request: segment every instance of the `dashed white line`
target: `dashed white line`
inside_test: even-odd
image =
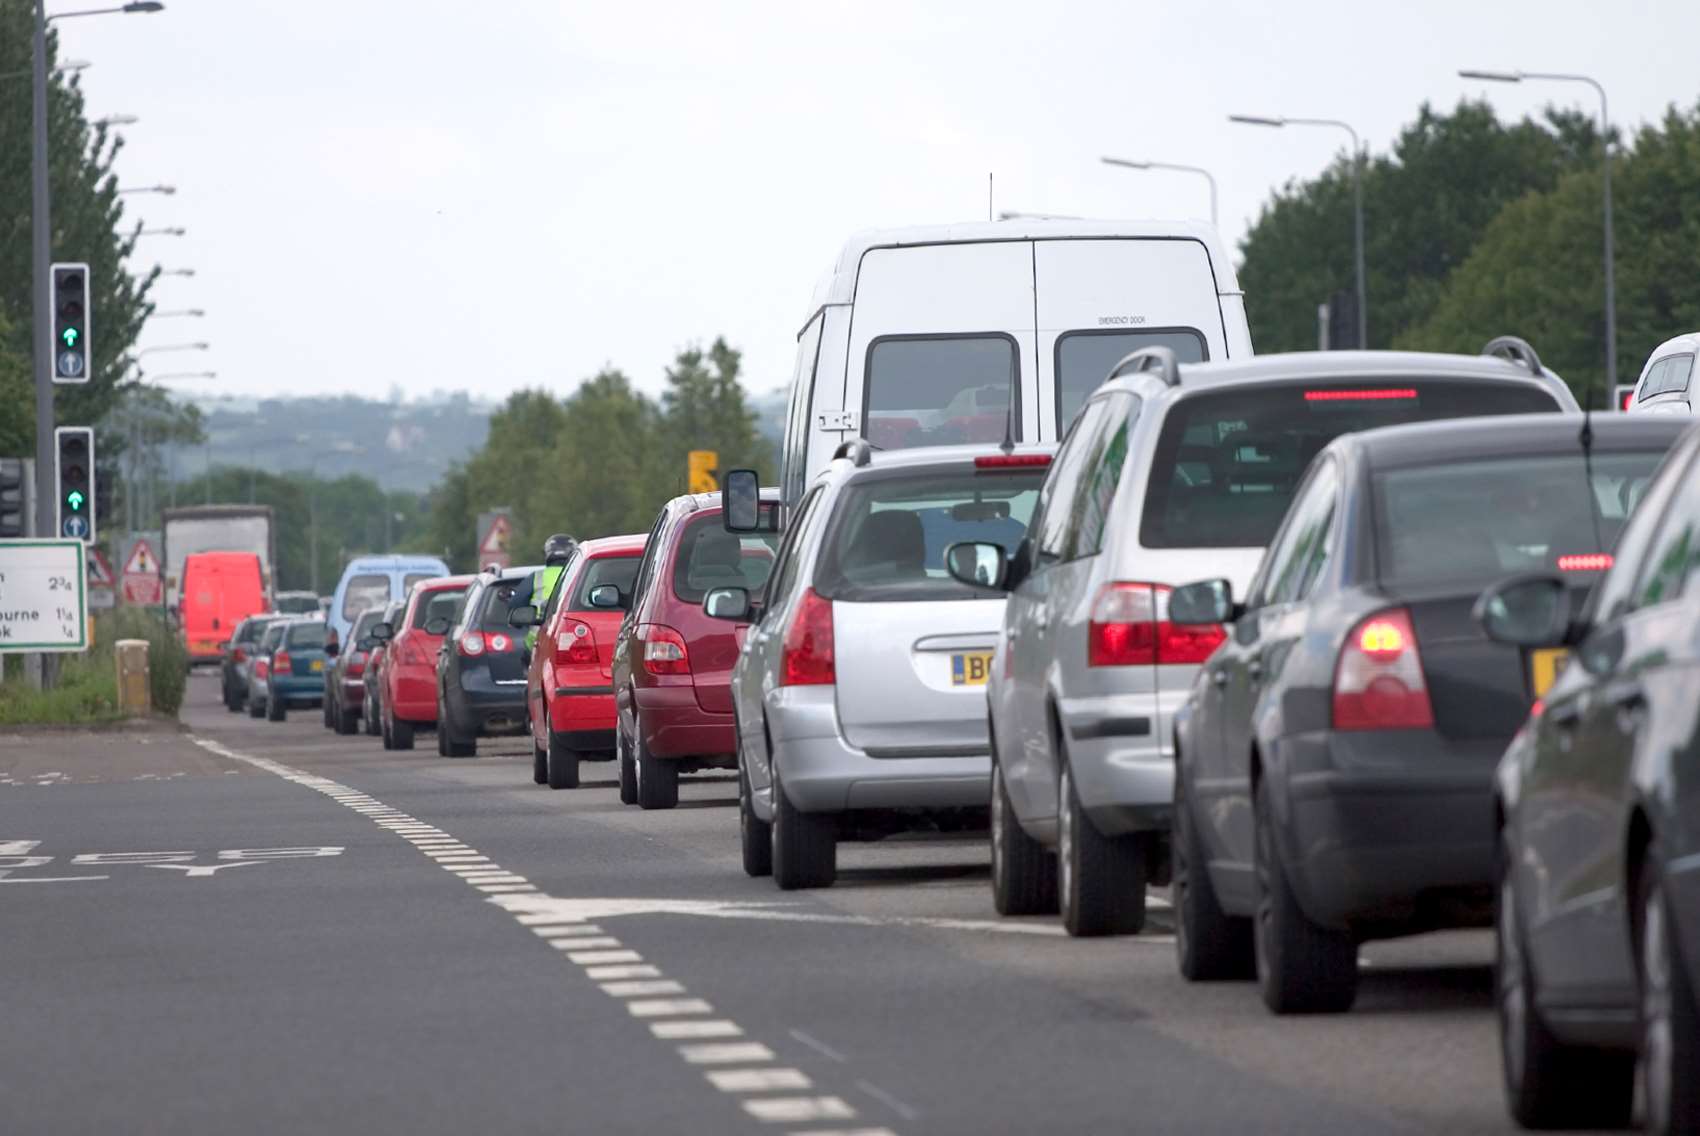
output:
[[[651,1033],[660,1040],[679,1040],[742,1036],[743,1029],[730,1020],[716,1019],[705,1020],[681,1019],[682,1020],[655,1022],[650,1024]]]
[[[759,1042],[705,1042],[679,1046],[680,1055],[690,1064],[725,1064],[758,1062],[775,1060],[775,1052]]]
[[[762,1067],[755,1068],[712,1070],[705,1073],[706,1078],[719,1090],[730,1093],[756,1092],[780,1090],[808,1090],[813,1088],[813,1081],[799,1069],[784,1067]]]
[[[878,1100],[896,1112],[906,1120],[914,1120],[918,1115],[915,1110],[900,1100],[876,1086],[864,1080],[859,1080],[855,1083],[857,1088]]]
[[[697,1014],[710,1014],[714,1012],[713,1006],[705,1000],[698,998],[684,999],[643,999],[626,1002],[627,1011],[634,1017],[655,1018]]]
[[[658,978],[662,974],[657,967],[647,964],[637,965],[607,965],[587,967],[585,973],[591,980],[611,980],[645,978]]]
[[[630,997],[653,996],[684,993],[685,989],[683,985],[675,980],[661,979],[647,980],[623,981],[601,983],[601,990],[613,997]]]
[[[745,1110],[765,1123],[795,1123],[819,1120],[853,1119],[857,1114],[853,1107],[841,1098],[834,1096],[820,1097],[778,1097],[750,1099],[742,1102]]]
[[[642,957],[637,951],[629,950],[590,950],[570,952],[567,956],[570,961],[582,965],[612,963],[636,963],[642,961]]]
[[[833,1061],[840,1063],[845,1063],[849,1060],[845,1055],[799,1029],[793,1029],[789,1031],[791,1037]]]
[[[605,936],[593,938],[578,938],[568,937],[552,939],[551,943],[557,950],[579,952],[593,952],[622,947],[621,941],[615,938]]]

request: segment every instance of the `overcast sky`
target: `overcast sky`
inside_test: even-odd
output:
[[[129,197],[132,218],[190,229],[187,238],[143,237],[133,262],[196,270],[156,286],[160,308],[205,307],[207,319],[152,322],[143,345],[209,339],[207,354],[154,355],[152,372],[216,369],[216,389],[236,394],[466,390],[492,397],[534,385],[564,393],[608,363],[654,392],[675,350],[722,334],[744,351],[751,390],[783,384],[814,282],[856,228],[985,218],[988,170],[996,175],[996,208],[1116,217],[1206,218],[1208,191],[1196,176],[1106,169],[1101,153],[1208,166],[1219,178],[1224,235],[1235,244],[1275,186],[1320,171],[1344,143],[1337,131],[1230,126],[1228,112],[1348,118],[1380,153],[1425,99],[1443,108],[1485,92],[1506,118],[1555,102],[1595,108],[1585,86],[1464,82],[1458,66],[1590,72],[1608,87],[1614,122],[1630,128],[1700,99],[1700,3],[1695,0],[1140,0],[929,3],[555,3],[527,0],[170,0],[160,15],[98,17],[61,23],[61,57],[93,61],[82,77],[92,115],[136,114],[120,164],[125,184],[173,183],[177,195]],[[56,0],[49,11],[92,5]]]

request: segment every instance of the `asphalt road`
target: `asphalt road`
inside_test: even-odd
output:
[[[279,725],[223,712],[212,676],[193,677],[185,732],[73,733],[0,737],[0,1130],[9,1133],[550,1133],[1509,1132],[1498,1081],[1487,936],[1471,932],[1366,947],[1359,1007],[1346,1017],[1274,1020],[1248,984],[1186,986],[1176,974],[1166,906],[1137,939],[1069,941],[1054,919],[998,920],[991,906],[984,836],[841,847],[841,882],[828,892],[784,894],[739,870],[734,783],[723,776],[687,778],[677,811],[650,814],[618,805],[610,765],[588,766],[584,789],[556,792],[532,784],[525,742],[485,742],[477,760],[440,759],[428,734],[413,753],[385,753],[375,738],[332,736],[308,710]]]

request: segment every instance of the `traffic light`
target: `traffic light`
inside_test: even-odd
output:
[[[53,381],[57,383],[88,383],[91,374],[89,272],[87,263],[60,263],[52,265],[50,276],[52,289],[51,304],[54,326]]]
[[[23,459],[8,458],[0,460],[0,539],[20,538],[27,535],[29,521],[25,465]]]
[[[94,440],[92,427],[58,427],[55,432],[58,535],[62,537],[92,543],[95,538],[95,510],[93,497]]]

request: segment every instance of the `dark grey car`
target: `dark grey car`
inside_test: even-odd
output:
[[[1488,639],[1470,616],[1482,588],[1513,572],[1559,571],[1578,598],[1600,575],[1608,552],[1681,425],[1600,415],[1586,433],[1579,415],[1540,414],[1406,425],[1342,436],[1314,460],[1242,604],[1233,604],[1226,580],[1186,586],[1171,597],[1171,618],[1181,623],[1232,623],[1228,639],[1204,667],[1177,724],[1174,874],[1179,965],[1190,979],[1249,976],[1253,959],[1266,1004],[1277,1013],[1342,1011],[1355,999],[1360,941],[1491,922],[1493,868],[1492,771],[1557,663]]]
[[[1690,431],[1671,454],[1615,548],[1615,562],[1580,615],[1561,576],[1544,573],[1504,582],[1485,593],[1477,611],[1490,635],[1531,655],[1569,650],[1574,656],[1536,706],[1499,764],[1494,809],[1498,838],[1498,1004],[1507,1102],[1517,1121],[1531,1127],[1622,1125],[1630,1120],[1638,1055],[1643,1073],[1648,1129],[1657,1132],[1700,1132],[1700,743],[1700,434]]]

